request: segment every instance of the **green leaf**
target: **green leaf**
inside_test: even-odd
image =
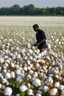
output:
[[[23,92],[22,93],[21,91],[20,96],[27,96],[27,91]]]

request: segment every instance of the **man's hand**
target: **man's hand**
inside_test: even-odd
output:
[[[36,42],[31,46],[37,46],[37,42]]]
[[[41,45],[39,44],[38,42],[37,46]]]

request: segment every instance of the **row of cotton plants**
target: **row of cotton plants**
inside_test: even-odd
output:
[[[8,39],[11,41],[9,43],[6,38],[5,40],[4,38],[5,43],[4,41],[0,46],[0,96],[64,96],[64,71],[63,73],[64,68],[63,61],[64,63],[63,53],[62,51],[62,55],[60,51],[58,54],[52,50],[52,46],[49,44],[48,43],[48,48],[46,49],[41,53],[39,51],[36,47],[31,46],[31,44],[30,43],[26,44],[27,45],[23,47],[25,48],[19,47],[17,46],[12,44],[13,40],[12,39]],[[3,40],[3,37],[1,37],[1,40]],[[57,43],[60,40],[56,40]],[[60,57],[61,54],[61,59]],[[24,37],[23,39],[25,39]],[[63,38],[62,39],[63,41]]]

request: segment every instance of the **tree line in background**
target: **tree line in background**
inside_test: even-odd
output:
[[[59,15],[60,16],[64,16],[64,7],[59,7],[47,8],[49,7],[45,8],[36,8],[33,4],[27,5],[23,6],[25,7],[20,7],[20,6],[16,4],[11,7],[4,7],[0,8],[0,15],[28,15],[41,16],[50,16],[48,15],[53,16]]]

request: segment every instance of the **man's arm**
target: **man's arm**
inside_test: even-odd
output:
[[[38,46],[46,40],[46,36],[44,31],[39,32],[41,33],[42,39],[41,41],[37,43],[37,47]]]
[[[37,47],[38,46],[46,40],[47,39],[43,39],[43,40],[37,43]]]

